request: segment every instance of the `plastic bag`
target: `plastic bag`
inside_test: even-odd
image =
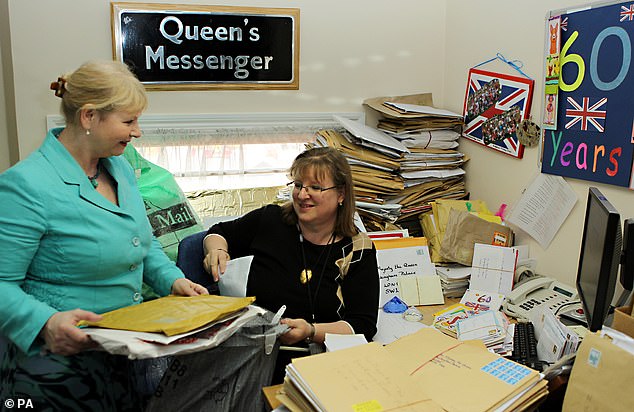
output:
[[[137,179],[137,183],[145,205],[147,215],[153,230],[154,236],[159,240],[165,252],[171,260],[176,261],[179,242],[185,237],[204,230],[198,215],[194,212],[185,195],[170,172],[163,168],[148,161],[140,155],[132,145],[127,145],[123,155],[134,168]]]

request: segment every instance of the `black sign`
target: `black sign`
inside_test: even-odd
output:
[[[186,11],[166,10],[164,5],[144,5],[143,9],[132,9],[130,3],[112,3],[115,58],[126,63],[144,84],[158,88],[183,89],[214,88],[237,89],[245,88],[298,89],[298,39],[299,9],[262,9],[231,7],[211,7],[201,6],[192,11],[189,5]]]

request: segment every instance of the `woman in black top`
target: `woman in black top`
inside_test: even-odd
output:
[[[375,334],[379,300],[379,284],[375,249],[367,235],[356,230],[353,220],[355,207],[350,168],[344,156],[334,148],[311,148],[297,156],[290,170],[293,200],[281,206],[269,205],[253,211],[234,221],[219,223],[211,227],[204,241],[206,254],[204,265],[217,281],[231,257],[253,256],[247,287],[247,295],[256,297],[256,304],[274,312],[286,304],[284,323],[291,329],[279,338],[282,344],[291,345],[302,341],[323,343],[326,333],[345,334],[362,333],[369,342]]]

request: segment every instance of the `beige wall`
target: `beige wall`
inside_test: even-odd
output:
[[[260,7],[297,7],[301,9],[300,89],[296,91],[235,91],[151,92],[149,113],[209,113],[362,111],[361,101],[368,97],[432,92],[437,106],[461,112],[468,69],[500,52],[508,58],[523,60],[525,73],[537,80],[532,115],[539,121],[541,110],[541,84],[545,19],[547,10],[576,5],[581,1],[457,0],[428,1],[412,0],[375,1],[359,0],[335,1],[331,0],[269,1],[252,0],[248,1],[217,1],[212,4],[242,5]],[[40,144],[44,136],[46,115],[58,113],[58,101],[48,89],[49,83],[61,73],[73,69],[89,58],[111,58],[110,5],[106,0],[8,0],[11,25],[11,55],[14,68],[15,106],[19,154],[22,159]],[[537,148],[526,149],[523,160],[514,159],[463,139],[460,148],[472,158],[467,167],[467,184],[473,198],[484,199],[492,209],[503,203],[512,205],[520,198],[520,191],[539,172]],[[529,243],[533,257],[538,258],[538,271],[572,284],[575,278],[587,189],[592,184],[567,178],[580,200],[547,251],[525,235],[518,234],[518,243]],[[625,217],[634,217],[634,193],[626,189],[596,184]],[[504,65],[490,63],[485,69],[511,73]],[[181,4],[210,3],[201,1],[170,1]],[[0,151],[4,150],[3,131],[0,127]],[[0,156],[0,170],[6,169],[6,162]]]
[[[421,8],[417,0],[400,0],[388,2],[368,2],[361,0],[339,1],[288,1],[272,0],[226,1],[212,3],[261,7],[297,7],[301,9],[300,24],[300,89],[296,91],[241,91],[151,92],[149,113],[204,113],[361,111],[362,99],[392,93],[404,94],[417,91],[427,91],[442,96],[444,49],[444,2]],[[110,2],[105,0],[9,0],[11,7],[12,50],[15,67],[19,67],[15,74],[17,118],[21,158],[35,149],[44,138],[45,114],[57,114],[59,102],[48,89],[49,84],[62,72],[70,71],[86,60],[94,58],[112,58],[110,18]],[[171,1],[182,4],[211,4],[203,1]],[[430,22],[421,25],[421,14],[430,16]]]

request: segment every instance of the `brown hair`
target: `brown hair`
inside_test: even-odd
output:
[[[59,77],[57,82],[51,83],[51,89],[55,91],[55,95],[62,98],[61,110],[65,118],[67,124],[77,124],[80,109],[93,109],[103,113],[107,113],[115,111],[127,111],[134,113],[144,111],[148,103],[144,87],[124,63],[113,61],[90,61],[85,63],[73,72]]]
[[[306,173],[313,172],[318,179],[322,179],[328,176],[332,177],[334,183],[343,194],[344,198],[342,204],[337,210],[337,215],[335,223],[334,232],[336,235],[347,236],[354,236],[357,232],[353,219],[355,210],[355,203],[354,188],[352,183],[351,170],[346,158],[336,149],[329,147],[319,147],[309,149],[299,154],[295,159],[289,171],[290,176],[295,177],[305,176]],[[289,224],[297,224],[298,220],[291,201],[282,205],[282,210],[284,221]]]

